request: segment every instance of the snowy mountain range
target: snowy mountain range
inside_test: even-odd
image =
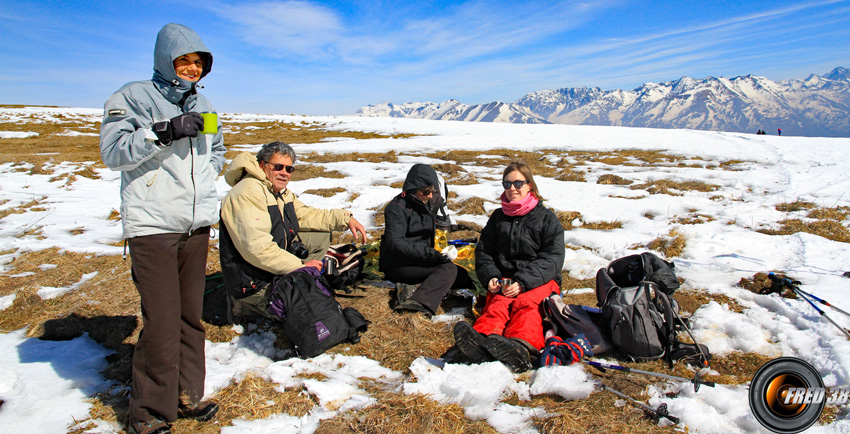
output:
[[[773,81],[764,77],[749,75],[729,79],[710,77],[699,80],[687,76],[674,81],[647,83],[631,91],[581,87],[532,92],[512,103],[497,102],[469,106],[453,99],[440,103],[422,103],[410,102],[398,105],[388,102],[361,108],[354,114],[369,117],[391,117],[479,122],[538,123],[674,128],[753,133],[761,129],[773,135],[780,129],[787,135],[834,137],[850,137],[850,70],[838,66],[825,76],[811,75],[803,80]]]

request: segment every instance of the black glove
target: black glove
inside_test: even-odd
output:
[[[172,141],[181,139],[185,137],[197,137],[198,131],[202,129],[204,124],[204,120],[200,114],[196,112],[189,112],[172,118],[168,121],[164,121],[154,124],[153,130],[161,143],[168,144]]]

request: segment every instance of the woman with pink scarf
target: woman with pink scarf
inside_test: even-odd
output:
[[[455,324],[454,331],[457,349],[470,363],[480,363],[497,359],[517,373],[531,369],[532,357],[544,347],[544,333],[539,307],[540,302],[552,294],[560,292],[561,274],[565,258],[564,230],[555,214],[545,207],[530,170],[524,163],[513,162],[503,171],[502,184],[504,192],[501,196],[502,207],[494,211],[483,230],[475,251],[477,276],[482,283],[486,282],[488,293],[483,313],[472,325],[464,321]]]

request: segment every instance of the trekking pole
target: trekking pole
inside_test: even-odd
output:
[[[797,288],[798,291],[806,296],[834,309],[835,310],[847,316],[850,316],[850,313],[847,312],[814,295],[801,289]]]
[[[702,363],[705,368],[709,366],[708,360],[708,356],[703,349],[703,348],[696,339],[690,329],[681,318],[677,312],[673,311],[673,314],[678,321],[681,326],[685,329],[687,333],[694,342],[701,355]]]
[[[850,332],[849,332],[834,321],[821,309],[811,300],[802,293],[794,282],[786,278],[780,278],[771,272],[767,275],[773,282],[781,281],[783,285],[790,289],[806,301],[824,318],[825,318],[836,327],[850,340]]]
[[[653,413],[655,415],[655,419],[665,418],[671,421],[675,424],[679,424],[679,418],[669,415],[666,403],[662,403],[656,410],[644,403],[623,393],[609,387],[603,384],[600,384],[602,390],[610,392],[635,404],[646,411]]]
[[[709,387],[716,387],[714,382],[702,380],[698,372],[696,372],[694,378],[690,379],[682,377],[635,369],[623,366],[587,360],[582,360],[583,363],[593,366],[603,371],[607,368],[608,369],[625,372],[631,372],[654,376],[662,378],[681,381],[692,382],[694,386],[694,390],[696,393],[703,384]]]

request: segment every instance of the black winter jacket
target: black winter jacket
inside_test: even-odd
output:
[[[565,258],[564,230],[554,213],[540,203],[526,215],[513,217],[505,215],[501,207],[493,212],[482,232],[475,251],[477,276],[485,287],[492,278],[510,278],[521,284],[523,291],[534,289],[552,280],[561,283],[561,273]]]
[[[428,165],[416,164],[409,171],[403,186],[404,191],[389,202],[384,210],[385,228],[381,241],[379,264],[379,270],[384,271],[401,266],[435,266],[449,261],[434,247],[437,210],[443,200],[437,193],[425,204],[414,197],[415,191],[430,186],[436,187],[438,183],[436,171]]]

